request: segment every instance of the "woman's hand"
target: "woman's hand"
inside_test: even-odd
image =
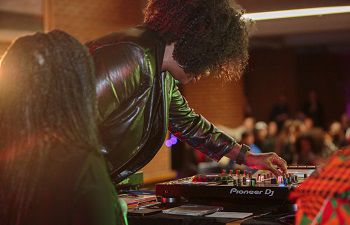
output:
[[[277,177],[287,173],[287,164],[285,160],[280,157],[275,153],[267,153],[255,154],[250,152],[246,152],[246,162],[245,164],[249,167],[255,169],[260,169],[269,170]]]

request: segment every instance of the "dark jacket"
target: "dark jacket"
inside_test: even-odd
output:
[[[217,130],[213,125],[192,110],[180,93],[176,84],[178,82],[167,72],[162,72],[162,62],[164,54],[165,42],[157,34],[142,27],[137,27],[122,33],[114,33],[91,42],[87,44],[93,57],[96,69],[97,83],[97,93],[99,112],[102,120],[99,126],[102,143],[107,151],[107,158],[110,164],[113,179],[117,182],[140,169],[152,159],[161,147],[165,139],[168,129],[181,140],[186,141],[193,147],[203,152],[213,159],[218,160],[223,156],[228,153],[236,142],[230,137]]]

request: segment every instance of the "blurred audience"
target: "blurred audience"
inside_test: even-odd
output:
[[[327,130],[323,128],[323,110],[315,92],[311,91],[309,95],[309,99],[308,104],[305,104],[304,110],[291,115],[285,105],[284,116],[278,117],[271,116],[269,122],[261,121],[255,122],[255,118],[251,116],[245,117],[241,125],[234,128],[218,125],[219,128],[240,142],[250,146],[252,153],[258,153],[275,152],[288,162],[289,165],[320,165],[335,151],[350,145],[350,120],[346,112],[340,116],[339,121],[335,121],[329,125]],[[219,163],[213,162],[205,157],[197,157],[198,167],[198,172],[217,172],[223,169],[229,170],[231,169],[250,170],[247,167],[235,164],[235,162],[227,159],[222,159]],[[280,96],[279,102],[276,106],[272,111],[271,115],[278,115],[274,112],[282,112],[283,104],[287,105],[286,100],[284,96]],[[279,103],[282,110],[276,110]],[[192,167],[191,173],[195,173],[195,168]]]
[[[327,157],[335,150],[335,146],[331,142],[327,141],[325,133],[322,129],[318,128],[314,128],[314,129],[300,133],[296,140],[295,147],[295,159],[294,163],[298,165],[318,165],[322,164]]]
[[[295,144],[297,137],[301,131],[305,129],[303,124],[301,121],[297,120],[287,120],[284,125],[283,129],[277,139],[276,146],[276,150],[275,148],[276,153],[286,160],[288,164],[292,164],[294,162],[295,154]]]
[[[278,132],[277,122],[271,121],[268,123],[268,132],[267,136],[265,140],[265,147],[266,147],[265,151],[268,152],[274,152],[276,148],[276,143]]]
[[[341,123],[336,121],[331,124],[328,131],[329,138],[336,147],[339,148],[346,146],[349,144],[347,139],[345,138],[345,134]]]
[[[245,118],[241,125],[236,128],[230,128],[224,127],[229,134],[241,142],[250,146],[252,152],[256,153],[265,152],[275,152],[288,162],[289,165],[320,165],[335,151],[346,146],[350,145],[350,134],[349,119],[345,113],[340,117],[339,121],[335,121],[330,125],[328,130],[315,126],[313,118],[302,113],[298,113],[293,117],[297,119],[289,119],[284,122],[281,130],[278,133],[278,126],[275,121],[271,121],[267,124],[263,121],[253,122],[256,120],[252,117]],[[246,170],[247,168],[236,165],[230,161],[221,163],[221,168],[228,169],[234,167],[234,169],[242,169]]]
[[[258,121],[255,125],[254,128],[255,144],[261,151],[262,152],[268,152],[266,144],[266,141],[268,133],[267,125],[266,123],[262,121]]]
[[[243,133],[241,139],[241,143],[244,144],[248,145],[251,149],[251,152],[256,153],[262,153],[261,149],[255,144],[255,137],[253,132],[251,131],[247,131]]]
[[[347,113],[343,113],[340,118],[340,121],[342,129],[344,132],[345,134],[348,128],[349,130],[350,126],[350,119]]]
[[[349,144],[350,142],[350,119],[347,113],[343,113],[341,116],[340,121],[342,127],[343,133],[344,131],[345,138]]]
[[[312,118],[310,117],[304,117],[302,121],[303,121],[303,126],[305,127],[303,127],[305,131],[310,130],[314,128],[314,122]]]

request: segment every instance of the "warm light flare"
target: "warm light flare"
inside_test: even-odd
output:
[[[324,7],[312,8],[296,9],[290,10],[272,11],[253,13],[247,13],[243,15],[244,18],[251,19],[256,21],[263,20],[271,20],[276,19],[293,18],[298,17],[315,16],[346,13],[350,13],[350,6],[348,5],[346,6]]]

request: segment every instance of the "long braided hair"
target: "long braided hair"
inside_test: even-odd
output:
[[[22,218],[26,216],[29,205],[38,186],[38,177],[45,170],[44,166],[48,161],[50,152],[57,149],[66,149],[61,158],[68,157],[72,154],[77,154],[82,151],[98,151],[98,142],[96,132],[96,117],[97,107],[95,95],[95,81],[93,65],[86,49],[76,39],[61,31],[56,30],[47,34],[39,33],[19,38],[9,47],[0,64],[0,198],[0,209],[1,215],[6,217],[7,224],[20,224]],[[0,221],[6,224],[5,219],[0,217]],[[10,213],[16,211],[15,215],[10,216]]]
[[[240,77],[247,64],[248,58],[248,21],[242,18],[243,10],[233,8],[234,2],[229,0],[149,0],[145,10],[144,24],[150,29],[156,32],[169,44],[175,42],[173,57],[184,68],[185,72],[198,76],[202,74],[206,71],[210,71],[217,76],[225,78],[229,80]]]

